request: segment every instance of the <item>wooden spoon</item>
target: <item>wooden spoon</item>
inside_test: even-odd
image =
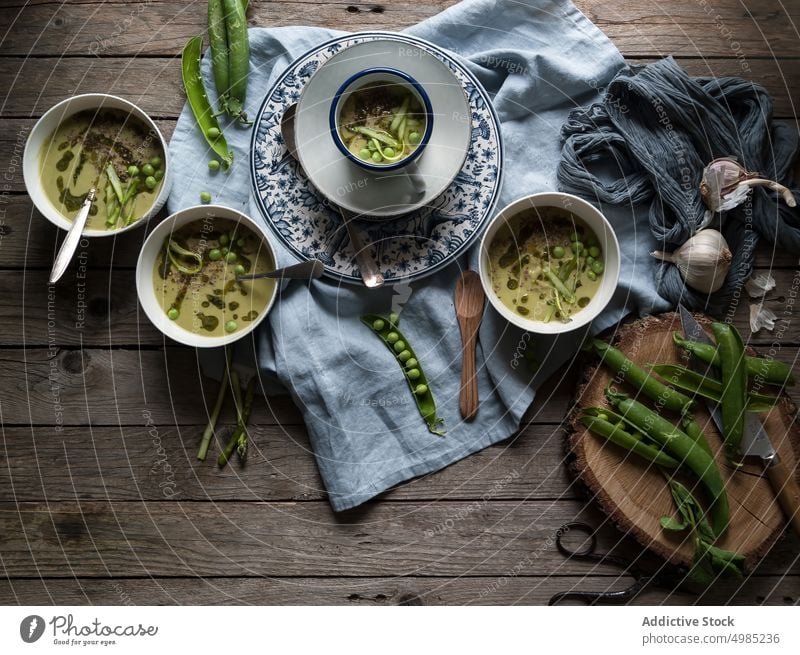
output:
[[[474,419],[478,409],[479,400],[475,364],[475,354],[477,342],[477,337],[485,302],[485,295],[481,284],[479,275],[473,271],[465,271],[458,280],[455,291],[455,308],[462,338],[463,359],[460,394],[460,409],[462,417],[467,421]]]

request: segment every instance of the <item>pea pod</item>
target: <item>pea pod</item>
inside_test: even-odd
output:
[[[669,364],[650,365],[650,370],[667,380],[676,387],[719,403],[721,399],[722,389],[722,383],[718,380],[703,375],[697,372],[682,366]],[[757,412],[767,412],[779,401],[780,397],[762,393],[749,392],[746,411]]]
[[[360,320],[375,333],[377,334],[393,354],[400,365],[419,411],[426,422],[430,432],[443,437],[445,432],[438,428],[444,421],[436,415],[436,405],[425,374],[414,351],[407,340],[397,328],[398,319],[395,314],[387,318],[373,314],[362,315]],[[407,364],[413,360],[413,367]],[[397,346],[401,343],[402,347]]]
[[[233,160],[233,154],[229,149],[220,129],[219,124],[211,106],[204,88],[200,70],[200,60],[202,45],[202,35],[198,35],[188,41],[182,52],[182,78],[188,101],[199,127],[209,145],[226,167],[231,167]]]
[[[648,445],[618,426],[597,416],[587,415],[578,418],[580,422],[592,432],[625,449],[636,454],[654,464],[670,469],[678,468],[679,462],[661,449]]]
[[[713,458],[688,435],[641,403],[610,388],[605,391],[609,402],[618,409],[628,422],[636,426],[638,430],[660,444],[680,462],[682,466],[693,472],[707,490],[712,500],[710,509],[712,528],[716,536],[722,535],[729,523],[729,504],[720,472]]]
[[[227,32],[222,0],[208,0],[208,9],[207,13],[209,42],[211,50],[212,62],[212,70],[221,110],[226,110],[226,97],[230,86],[229,77],[229,58]]]
[[[787,364],[778,360],[757,357],[745,356],[745,360],[747,376],[757,381],[779,386],[789,386],[795,384],[795,379],[791,369]],[[694,341],[684,338],[680,332],[673,332],[673,340],[677,345],[698,357],[701,361],[718,367],[721,365],[718,350],[714,345]]]
[[[602,362],[635,388],[643,393],[650,399],[671,411],[682,413],[691,409],[694,403],[690,398],[673,388],[666,385],[635,364],[619,350],[601,340],[595,339],[590,344],[593,350],[602,358]]]
[[[744,434],[744,423],[747,400],[747,379],[744,346],[739,332],[726,323],[713,323],[712,328],[717,341],[722,380],[722,390],[720,400],[726,450],[729,460],[735,461],[739,454],[741,442]]]
[[[229,87],[227,91],[225,102],[228,113],[239,118],[243,122],[248,122],[244,110],[244,105],[247,89],[250,54],[245,8],[241,0],[222,0],[222,6],[225,17],[228,51],[228,73]]]

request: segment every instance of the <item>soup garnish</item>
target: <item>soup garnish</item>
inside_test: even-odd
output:
[[[275,281],[270,279],[236,280],[237,275],[274,271],[274,263],[270,253],[260,238],[249,227],[232,220],[210,218],[193,222],[173,232],[165,241],[156,261],[153,274],[155,293],[158,301],[167,316],[188,331],[210,337],[231,334],[243,329],[264,311],[274,291]]]
[[[603,252],[597,237],[587,225],[570,212],[556,207],[541,207],[527,209],[508,219],[495,235],[489,247],[490,275],[493,289],[504,305],[517,314],[536,321],[549,322],[554,319],[566,322],[588,305],[599,287],[604,270]]]
[[[87,229],[117,229],[129,225],[145,214],[152,206],[163,182],[164,170],[164,155],[158,135],[149,129],[144,122],[124,111],[115,109],[81,111],[65,119],[51,135],[42,151],[40,171],[43,186],[49,199],[65,218],[74,221],[91,187],[97,188],[97,197],[90,211]]]
[[[340,111],[338,126],[340,137],[352,154],[369,164],[388,165],[396,163],[410,156],[419,145],[426,128],[426,115],[417,97],[406,86],[396,83],[376,82],[365,85],[349,94]]]

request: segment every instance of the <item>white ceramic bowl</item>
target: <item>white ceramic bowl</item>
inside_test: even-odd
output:
[[[620,253],[618,241],[612,227],[605,217],[591,204],[573,195],[556,192],[546,192],[523,197],[504,207],[492,220],[488,226],[481,241],[479,261],[479,273],[483,288],[489,300],[498,313],[511,323],[530,332],[542,334],[557,334],[571,331],[586,325],[599,315],[611,299],[617,287],[620,269]],[[585,222],[598,238],[603,251],[605,268],[599,288],[587,306],[573,316],[572,321],[565,323],[555,320],[546,323],[525,318],[506,307],[494,291],[491,283],[489,257],[489,247],[498,230],[512,217],[527,209],[536,207],[557,207],[567,210]]]
[[[448,65],[416,44],[387,36],[362,42],[342,49],[321,65],[306,84],[298,101],[295,128],[298,158],[303,170],[316,189],[331,202],[362,218],[390,218],[413,211],[434,201],[453,181],[461,169],[470,146],[473,128],[471,110],[463,85]],[[389,169],[370,171],[349,159],[340,151],[331,135],[330,110],[337,93],[353,76],[363,72],[365,68],[388,68],[401,71],[418,82],[428,97],[434,113],[431,132],[422,157],[415,159],[416,173],[424,179],[424,192],[420,194],[418,184],[403,170]]]
[[[83,235],[87,237],[113,236],[136,228],[147,223],[149,219],[157,214],[166,202],[172,184],[168,145],[158,127],[147,114],[134,104],[124,99],[113,95],[92,93],[80,95],[69,98],[55,105],[42,116],[34,126],[28,138],[23,157],[23,175],[27,191],[37,209],[53,224],[67,231],[72,225],[51,202],[43,187],[40,174],[40,163],[42,148],[46,146],[49,138],[62,122],[77,112],[93,109],[119,109],[127,112],[144,123],[159,141],[163,152],[164,176],[160,190],[156,197],[152,206],[145,214],[124,227],[116,229],[85,229]]]
[[[137,263],[136,276],[136,284],[139,301],[149,319],[162,333],[180,343],[199,348],[219,347],[237,341],[253,331],[264,319],[273,305],[277,294],[278,284],[274,287],[272,295],[263,311],[245,328],[229,335],[215,336],[204,336],[185,329],[169,318],[158,301],[153,282],[154,265],[165,239],[169,234],[194,221],[208,219],[227,219],[244,223],[256,234],[260,236],[263,245],[269,253],[273,262],[277,261],[275,252],[267,237],[263,228],[251,218],[233,209],[219,205],[197,205],[180,211],[168,217],[157,226],[145,240]]]

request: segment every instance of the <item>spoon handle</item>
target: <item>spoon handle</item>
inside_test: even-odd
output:
[[[471,321],[465,321],[462,327],[463,358],[459,402],[461,414],[465,421],[473,421],[478,409],[479,399],[475,361],[476,343],[477,338],[478,324]]]
[[[90,210],[96,196],[96,189],[92,187],[89,191],[83,204],[59,250],[55,260],[53,266],[49,280],[49,284],[54,284],[62,277],[68,266],[80,241],[81,236],[88,218]]]
[[[354,250],[356,259],[364,285],[369,288],[376,288],[381,287],[384,283],[384,279],[378,268],[377,263],[372,255],[370,247],[365,244],[360,233],[353,220],[353,216],[346,211],[340,208],[340,212]]]
[[[272,271],[261,273],[238,275],[237,280],[245,281],[266,278],[277,279],[281,278],[288,279],[316,279],[322,276],[324,272],[324,264],[320,261],[315,259],[304,262]]]

